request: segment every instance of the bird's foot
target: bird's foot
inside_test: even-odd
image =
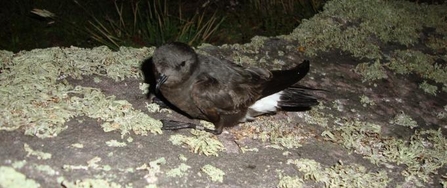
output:
[[[160,108],[169,108],[169,106],[162,100],[157,97],[153,97],[155,98],[152,98],[152,103],[154,103],[160,106]]]
[[[162,130],[172,130],[189,129],[193,129],[202,130],[216,135],[221,134],[216,130],[207,128],[201,125],[199,125],[191,123],[182,122],[170,120],[161,120],[163,124]]]

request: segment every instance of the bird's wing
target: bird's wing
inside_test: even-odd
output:
[[[191,94],[194,103],[202,112],[211,109],[216,109],[220,111],[229,111],[233,110],[235,105],[233,101],[232,96],[225,89],[217,79],[206,74],[199,75],[197,80],[193,86]]]
[[[225,79],[221,78],[217,79],[206,73],[203,73],[199,75],[197,80],[193,86],[191,94],[194,104],[210,119],[216,119],[219,114],[236,114],[240,112],[257,100],[261,94],[260,84],[265,82],[266,76],[257,72],[261,70],[251,69],[236,72],[232,75]]]

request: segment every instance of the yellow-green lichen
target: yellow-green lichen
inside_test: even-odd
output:
[[[406,114],[402,111],[399,113],[391,120],[390,121],[391,124],[395,124],[411,128],[412,129],[419,126],[418,125],[417,122],[413,120],[410,116]]]
[[[326,105],[325,107],[321,101],[320,104],[316,107],[312,108],[310,111],[306,111],[303,115],[304,115],[304,118],[307,123],[318,125],[323,127],[327,127],[328,126],[329,118],[332,117],[332,114],[326,114],[321,111],[321,109],[327,108]],[[339,109],[338,107],[337,109]]]
[[[144,177],[148,183],[152,186],[156,185],[156,184],[158,181],[157,173],[158,175],[161,171],[161,165],[162,165],[166,164],[166,160],[164,157],[160,157],[162,158],[159,158],[148,163],[150,164],[148,166],[145,162],[142,166],[136,168],[136,170],[142,170],[147,171],[148,175],[147,173]]]
[[[440,129],[436,130],[416,131],[409,141],[405,141],[397,139],[389,139],[384,142],[386,147],[382,154],[390,161],[395,162],[398,164],[404,164],[408,167],[401,173],[406,177],[412,177],[425,182],[431,182],[431,175],[437,173],[439,169],[446,165],[447,157],[444,152],[447,150],[447,139],[443,135]]]
[[[335,109],[337,109],[337,111],[342,112],[344,110],[344,106],[342,101],[339,99],[337,99],[331,102],[333,103],[332,107]]]
[[[426,182],[432,181],[430,175],[437,173],[437,170],[445,166],[447,159],[445,152],[447,149],[447,141],[440,130],[435,130],[417,131],[411,136],[409,140],[405,140],[381,135],[380,126],[374,124],[358,121],[344,120],[341,127],[337,127],[332,131],[326,131],[321,135],[330,140],[341,144],[347,148],[352,150],[357,153],[362,154],[374,164],[381,164],[389,166],[393,163],[398,165],[403,164],[407,166],[401,173],[406,179],[406,181],[417,182],[419,181]]]
[[[225,174],[225,172],[220,169],[208,164],[202,167],[201,170],[210,177],[212,181],[218,182],[222,183],[223,181],[223,177]]]
[[[150,103],[146,102],[146,107],[148,111],[148,112],[153,113],[159,112],[162,113],[170,113],[168,114],[172,113],[172,110],[165,108],[160,108],[160,106],[158,104],[154,103]]]
[[[74,117],[88,114],[96,117],[100,116],[93,111],[100,113],[110,106],[99,106],[95,104],[120,103],[120,101],[111,101],[98,91],[94,92],[81,86],[73,87],[64,79],[67,77],[80,78],[84,75],[103,75],[118,80],[130,77],[140,78],[139,61],[136,57],[142,58],[152,51],[146,48],[136,49],[122,48],[120,52],[113,52],[103,47],[94,48],[89,50],[73,47],[70,48],[51,48],[20,52],[11,57],[2,52],[2,74],[0,74],[0,105],[5,109],[0,112],[0,116],[3,122],[0,126],[0,130],[15,130],[21,127],[25,128],[25,134],[34,135],[41,137],[51,137],[56,135],[67,128],[64,124],[67,120]],[[148,130],[154,133],[161,133],[161,123],[154,120],[147,116],[132,109],[129,113],[122,118],[116,117],[115,122],[122,130],[123,135],[130,129],[139,134],[145,134]],[[123,119],[132,120],[132,115],[137,121],[136,126],[123,122]],[[115,113],[122,113],[115,108]]]
[[[169,140],[170,141],[175,145],[186,145],[192,152],[206,155],[207,156],[214,155],[212,156],[217,156],[220,151],[224,150],[224,146],[223,145],[216,137],[216,136],[204,131],[198,130],[191,130],[191,134],[194,136],[187,136],[178,134],[176,135],[172,135]]]
[[[102,81],[101,78],[97,77],[94,77],[93,80],[94,83],[100,83]]]
[[[97,156],[86,162],[88,164],[86,165],[70,165],[66,164],[62,166],[62,169],[66,170],[64,171],[77,170],[87,170],[92,169],[106,171],[110,171],[111,169],[112,168],[108,165],[102,165],[98,164],[102,159],[99,157]]]
[[[148,88],[149,90],[149,84],[145,83],[139,83],[139,89],[143,92],[141,94],[145,95],[149,92]]]
[[[374,106],[375,104],[375,102],[368,97],[364,95],[363,95],[361,96],[360,97],[360,103],[361,103],[363,107],[367,107],[368,105],[370,106]]]
[[[243,147],[240,147],[241,152],[244,153],[248,151],[257,152],[260,150],[257,148],[249,148],[245,146],[241,146]]]
[[[24,143],[24,149],[27,153],[27,157],[32,156],[36,156],[39,160],[41,159],[46,160],[51,158],[52,156],[52,154],[50,153],[48,153],[32,149],[28,144]]]
[[[395,50],[390,61],[387,67],[399,74],[406,74],[413,73],[418,75],[424,78],[431,79],[436,82],[446,84],[447,82],[447,67],[440,66],[439,64],[435,63],[435,60],[440,58],[440,57],[433,55],[426,54],[420,51],[412,50]]]
[[[382,54],[380,47],[381,42],[385,44],[391,42],[409,46],[418,42],[419,34],[424,27],[439,28],[445,28],[446,26],[444,19],[447,12],[444,5],[420,5],[405,1],[361,0],[334,0],[326,3],[323,12],[315,16],[309,20],[304,20],[300,26],[290,35],[283,37],[292,40],[299,40],[306,49],[307,55],[316,55],[316,51],[323,51],[336,48],[352,53],[356,57],[365,57],[371,59],[382,59]],[[438,32],[446,34],[445,29]]]
[[[278,51],[278,56],[280,56],[280,57],[285,55],[285,52],[283,51]]]
[[[438,87],[427,83],[428,82],[424,81],[419,85],[419,88],[423,90],[426,93],[436,96],[436,94],[438,91]]]
[[[27,161],[26,160],[22,160],[20,161],[16,161],[11,164],[12,167],[16,169],[20,169],[21,168],[26,164],[27,164]]]
[[[256,64],[258,64],[258,60],[255,58],[244,55],[240,55],[238,52],[234,52],[235,54],[234,56],[233,54],[233,59],[234,63],[239,64],[258,65]]]
[[[437,37],[433,35],[430,35],[425,43],[426,45],[435,51],[440,51],[445,50],[443,51],[447,50],[447,35],[445,35],[441,38]]]
[[[47,175],[52,176],[59,175],[59,172],[55,170],[50,166],[49,165],[45,165],[33,164],[34,169],[35,169],[46,174]]]
[[[182,154],[179,154],[178,159],[184,162],[185,162],[189,159],[187,157]]]
[[[77,105],[76,108],[81,109],[84,114],[92,118],[99,118],[107,122],[101,125],[106,132],[116,130],[120,130],[122,135],[123,136],[132,131],[137,134],[147,135],[148,130],[149,131],[155,134],[161,134],[162,123],[161,122],[150,117],[146,114],[138,110],[133,109],[132,105],[128,102],[124,100],[114,100],[115,96],[106,96],[101,92],[98,89],[81,87],[77,86],[74,91],[84,95],[83,98],[77,97],[71,97],[71,102]]]
[[[88,170],[88,166],[84,165],[68,165],[66,164],[62,166],[62,169],[66,170],[64,171],[77,170]]]
[[[381,143],[374,139],[374,136],[381,133],[381,126],[370,122],[364,122],[357,120],[348,119],[342,118],[337,118],[335,122],[340,126],[335,127],[333,131],[323,131],[322,136],[327,138],[327,139],[337,143],[341,143],[343,145],[347,148],[353,149],[356,153],[375,156],[377,153],[377,149],[374,147],[379,147]],[[371,162],[376,163],[375,160]],[[376,157],[381,157],[380,155]]]
[[[166,173],[167,176],[172,177],[182,177],[186,175],[188,170],[191,168],[190,166],[185,164],[186,163],[181,163],[178,167],[170,170]]]
[[[279,128],[272,132],[268,133],[270,136],[270,142],[273,144],[278,144],[283,147],[288,148],[297,148],[302,146],[301,142],[307,138],[306,135],[303,135],[296,131],[283,127],[283,129]],[[263,134],[264,132],[260,133]]]
[[[79,143],[78,143],[71,144],[72,147],[77,148],[82,148],[85,146],[83,144]]]
[[[324,168],[317,162],[313,160],[307,159],[297,159],[295,160],[288,160],[287,164],[294,164],[298,170],[304,173],[304,180],[313,180],[319,182],[324,183],[325,187],[381,187],[379,188],[386,187],[391,180],[387,175],[386,171],[370,172],[363,166],[357,164],[345,165],[341,162],[340,163],[328,168]]]
[[[277,186],[275,187],[280,188],[299,188],[303,187],[304,181],[300,177],[296,176],[292,177],[293,176],[283,176],[280,172],[279,177],[279,182]]]
[[[108,171],[112,170],[112,167],[109,165],[104,165],[102,169],[104,171]]]
[[[97,157],[92,158],[91,160],[87,161],[88,167],[95,169],[97,169],[101,166],[98,164],[102,159],[101,158],[96,156]]]
[[[274,59],[273,62],[274,65],[285,65],[286,63],[282,60],[278,59]]]
[[[116,140],[110,140],[106,142],[106,145],[110,147],[124,147],[128,145],[124,142],[120,142]]]
[[[376,60],[376,62],[372,64],[366,63],[361,63],[357,65],[354,71],[362,76],[362,82],[378,80],[379,79],[384,79],[388,78],[386,71],[380,62],[380,60]]]
[[[220,47],[223,48],[229,48],[239,52],[245,53],[249,53],[258,54],[259,49],[264,45],[265,40],[269,39],[268,38],[263,36],[256,36],[252,38],[250,43],[242,44],[225,44]]]
[[[77,180],[73,182],[66,181],[62,181],[61,185],[64,187],[69,188],[122,188],[122,186],[118,184],[117,183],[102,179],[84,179],[82,180]]]
[[[268,51],[263,51],[259,50],[264,46],[264,42],[269,38],[260,36],[256,36],[251,39],[251,43],[241,44],[225,44],[219,47],[225,49],[231,49],[231,53],[232,52],[230,61],[232,61],[237,64],[252,66],[260,66],[265,65],[273,61],[273,65],[281,65],[285,63],[280,60],[274,60],[270,57],[269,53],[273,53]],[[284,55],[284,52],[278,52],[281,54]],[[276,67],[279,68],[281,67]]]
[[[284,118],[277,120],[268,120],[268,117],[260,117],[256,121],[244,123],[240,126],[244,128],[244,131],[240,132],[241,136],[259,140],[270,143],[267,147],[279,149],[289,148],[297,148],[302,146],[302,144],[311,134],[305,132],[292,123],[292,119]],[[252,150],[253,151],[257,151],[257,148],[249,149],[242,146],[241,151],[243,152]],[[261,119],[265,118],[265,120]]]
[[[150,169],[153,171],[160,172],[160,165],[162,165],[166,164],[166,159],[163,157],[161,157],[157,159],[150,162],[149,165]]]
[[[30,188],[36,188],[41,187],[40,184],[35,181],[31,179],[27,179],[27,177],[23,174],[10,167],[2,166],[0,166],[0,186],[6,188],[25,188],[23,187]]]

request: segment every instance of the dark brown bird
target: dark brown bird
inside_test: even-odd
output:
[[[156,81],[155,92],[160,92],[167,101],[192,118],[201,119],[212,122],[215,126],[215,130],[202,128],[206,131],[216,134],[221,134],[223,127],[233,126],[241,122],[252,120],[256,116],[268,113],[273,113],[280,109],[308,108],[319,103],[316,99],[305,92],[308,88],[300,86],[293,86],[306,75],[309,70],[309,61],[305,60],[304,62],[289,70],[270,71],[263,68],[251,67],[245,68],[228,61],[222,60],[209,56],[199,55],[188,45],[176,42],[163,45],[155,50],[152,58],[154,77]],[[164,122],[164,129],[172,130],[186,128],[199,128],[195,125],[186,123],[170,125]]]

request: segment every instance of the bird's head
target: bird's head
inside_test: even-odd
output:
[[[182,83],[188,79],[191,75],[194,70],[197,66],[198,62],[198,58],[196,53],[191,47],[183,43],[176,42],[163,45],[157,48],[154,53],[152,58],[153,64],[153,69],[156,81],[156,90],[160,89],[162,85],[169,86],[174,86]]]

